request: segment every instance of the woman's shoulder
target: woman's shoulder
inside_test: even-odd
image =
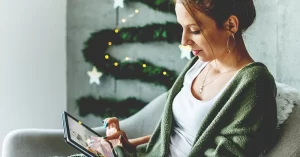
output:
[[[248,64],[238,71],[236,78],[233,80],[231,84],[234,89],[246,88],[250,90],[253,89],[262,91],[266,91],[266,90],[271,92],[275,94],[273,95],[276,96],[276,92],[277,90],[275,80],[273,76],[268,69],[267,66],[260,62],[253,62]],[[264,90],[260,90],[262,89],[264,89]]]
[[[274,78],[270,71],[268,69],[266,65],[260,62],[253,62],[246,65],[242,68],[239,70],[237,78],[245,80],[251,81],[249,80],[260,81],[274,81]]]

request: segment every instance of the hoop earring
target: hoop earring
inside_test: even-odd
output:
[[[229,53],[230,53],[234,52],[236,46],[236,42],[234,34],[235,33],[231,33],[231,34],[228,38],[227,43],[227,49]],[[234,47],[232,52],[230,51],[229,46],[229,42],[230,36],[234,39]]]

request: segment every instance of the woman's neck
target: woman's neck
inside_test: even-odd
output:
[[[249,54],[244,43],[244,41],[242,37],[237,37],[236,40],[236,46],[233,52],[224,54],[225,55],[221,57],[211,61],[210,65],[212,69],[213,70],[217,73],[221,73],[225,72],[229,70],[237,70],[244,66],[245,65],[250,63],[254,61]]]

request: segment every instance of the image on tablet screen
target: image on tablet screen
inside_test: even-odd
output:
[[[98,137],[98,135],[94,134],[94,133],[87,129],[83,126],[73,119],[69,117],[68,116],[69,132],[70,130],[71,139],[83,147],[86,148],[88,147],[88,142],[91,138],[91,136]]]

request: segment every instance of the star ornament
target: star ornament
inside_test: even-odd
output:
[[[96,67],[93,67],[92,71],[88,71],[87,74],[89,75],[90,79],[89,83],[91,84],[96,83],[98,85],[100,85],[100,78],[102,75],[102,73],[97,71]]]
[[[191,59],[191,48],[188,44],[188,46],[179,45],[179,47],[181,51],[181,59],[186,58],[189,60]]]
[[[117,7],[124,8],[124,4],[123,1],[125,0],[114,0],[114,6],[115,10]]]

